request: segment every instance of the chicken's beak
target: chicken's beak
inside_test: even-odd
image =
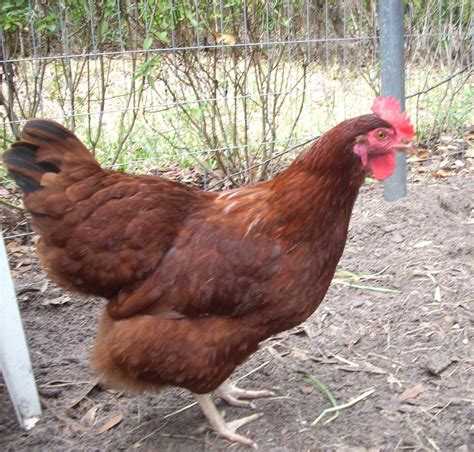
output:
[[[405,142],[401,144],[396,146],[396,150],[402,152],[403,152],[409,155],[414,155],[417,153],[417,149],[414,143],[412,142]]]

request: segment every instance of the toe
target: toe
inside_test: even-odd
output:
[[[224,428],[223,428],[216,432],[221,436],[231,441],[236,442],[250,446],[257,450],[257,444],[250,439],[235,432],[241,427],[262,417],[264,413],[256,413],[252,415],[231,421],[226,423]]]
[[[267,390],[260,390],[256,391],[246,390],[241,390],[242,392],[239,397],[246,398],[261,398],[265,397],[274,396],[275,394],[274,392]]]
[[[229,430],[230,431],[226,431],[218,432],[220,436],[224,437],[230,441],[235,442],[249,446],[255,449],[257,449],[257,444],[252,440],[244,436],[238,434]]]
[[[261,418],[263,415],[263,413],[256,413],[249,416],[231,421],[227,423],[227,425],[228,429],[235,432],[236,430],[245,425],[256,420]]]
[[[242,400],[238,398],[231,394],[220,394],[219,397],[226,401],[229,405],[237,407],[243,407],[255,409],[255,405],[252,403],[246,400]]]
[[[272,396],[275,394],[271,391],[267,390],[247,390],[239,388],[236,386],[225,381],[214,393],[231,405],[236,406],[249,407],[253,406],[244,402],[240,399],[253,399]]]

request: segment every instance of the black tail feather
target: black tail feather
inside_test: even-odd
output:
[[[25,194],[40,189],[41,187],[38,181],[26,175],[27,174],[42,174],[48,172],[52,172],[59,173],[59,168],[48,162],[36,162],[36,154],[37,146],[25,143],[20,142],[13,144],[13,147],[3,154],[4,165],[8,168],[11,176]]]
[[[14,143],[3,155],[4,164],[14,180],[26,194],[42,188],[42,179],[45,173],[65,173],[62,175],[69,175],[71,171],[77,173],[78,169],[83,168],[81,175],[88,174],[101,170],[100,166],[86,147],[72,132],[56,122],[42,119],[33,119],[26,123],[21,134],[21,141]]]
[[[39,190],[41,187],[39,183],[30,178],[19,173],[11,172],[10,171],[10,175],[12,178],[23,192],[25,194]]]
[[[76,138],[74,134],[70,131],[61,125],[55,122],[41,119],[34,119],[27,122],[23,130],[23,134],[28,135],[26,136],[34,137],[35,141],[42,141],[46,143],[50,142],[52,139],[56,139],[58,141],[64,141],[69,138]]]

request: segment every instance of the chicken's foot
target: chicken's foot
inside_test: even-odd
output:
[[[263,390],[257,390],[259,391],[241,389],[234,385],[227,382],[223,382],[214,392],[214,394],[224,400],[230,405],[238,407],[246,407],[255,408],[255,406],[250,402],[246,400],[240,400],[243,399],[252,399],[266,397],[274,395],[273,391]]]
[[[217,434],[231,441],[236,442],[256,448],[257,448],[256,443],[250,439],[236,433],[237,429],[263,416],[263,413],[258,413],[239,419],[230,422],[226,422],[221,414],[215,406],[209,394],[193,394],[195,398],[212,427]]]

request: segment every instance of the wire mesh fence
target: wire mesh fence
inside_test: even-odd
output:
[[[232,186],[268,178],[285,163],[280,160],[293,157],[293,147],[310,140],[345,118],[367,112],[373,98],[380,93],[379,30],[377,2],[361,0],[275,0],[267,2],[240,0],[202,2],[194,0],[123,0],[42,2],[34,0],[4,0],[0,19],[1,45],[0,140],[4,149],[17,138],[25,121],[38,116],[58,120],[77,132],[104,165],[121,170],[149,172],[170,164],[195,167],[206,175],[206,186]],[[472,82],[472,31],[473,3],[467,0],[452,1],[406,2],[405,11],[407,108],[415,120],[419,138],[431,143],[442,131],[459,132],[473,122],[471,106],[474,102]],[[9,188],[8,180],[3,176],[3,184]]]

